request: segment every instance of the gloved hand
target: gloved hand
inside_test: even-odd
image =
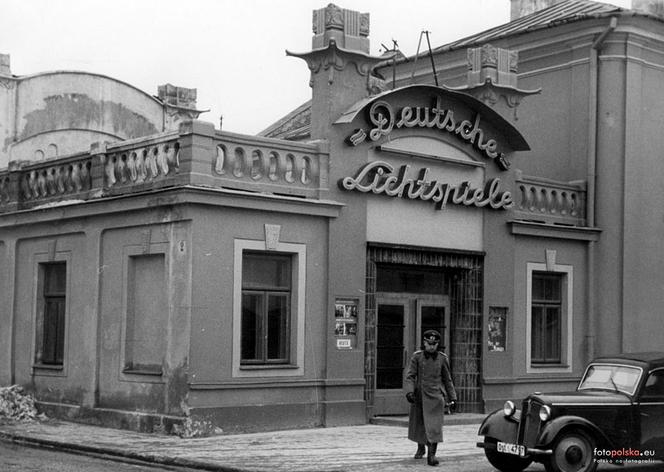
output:
[[[449,403],[449,409],[451,413],[452,413],[456,412],[457,408],[457,406],[456,401],[452,401],[450,402]]]
[[[409,392],[406,394],[406,398],[409,403],[415,403],[414,393],[413,392]]]

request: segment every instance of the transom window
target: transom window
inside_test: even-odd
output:
[[[243,252],[242,265],[242,309],[241,332],[241,365],[262,364],[285,364],[290,362],[291,313],[292,277],[292,256],[251,252]]]
[[[532,290],[531,313],[532,320],[531,347],[531,362],[535,364],[556,364],[561,363],[562,285],[563,275],[554,273],[533,272],[532,279]]]

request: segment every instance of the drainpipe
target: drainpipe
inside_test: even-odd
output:
[[[598,98],[599,54],[606,38],[617,26],[617,17],[611,17],[609,25],[593,43],[590,50],[589,67],[589,120],[588,139],[586,217],[588,227],[594,228],[596,224],[595,211],[596,177],[597,158]],[[595,259],[596,245],[595,241],[589,241],[588,246],[587,260],[588,268],[588,280],[587,284],[588,296],[587,300],[588,324],[586,338],[587,362],[595,357],[595,343],[597,318],[595,304]]]

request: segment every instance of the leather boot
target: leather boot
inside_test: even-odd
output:
[[[428,445],[427,464],[431,466],[435,466],[439,464],[439,460],[436,458],[436,454],[437,448],[438,443],[430,443]]]
[[[417,450],[414,456],[414,459],[420,459],[424,457],[425,451],[425,445],[423,444],[418,444]]]

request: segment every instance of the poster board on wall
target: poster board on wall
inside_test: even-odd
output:
[[[350,350],[356,348],[357,344],[357,325],[359,300],[354,298],[335,298],[335,308],[334,312],[335,322],[334,334],[335,338],[336,348],[340,350]]]

